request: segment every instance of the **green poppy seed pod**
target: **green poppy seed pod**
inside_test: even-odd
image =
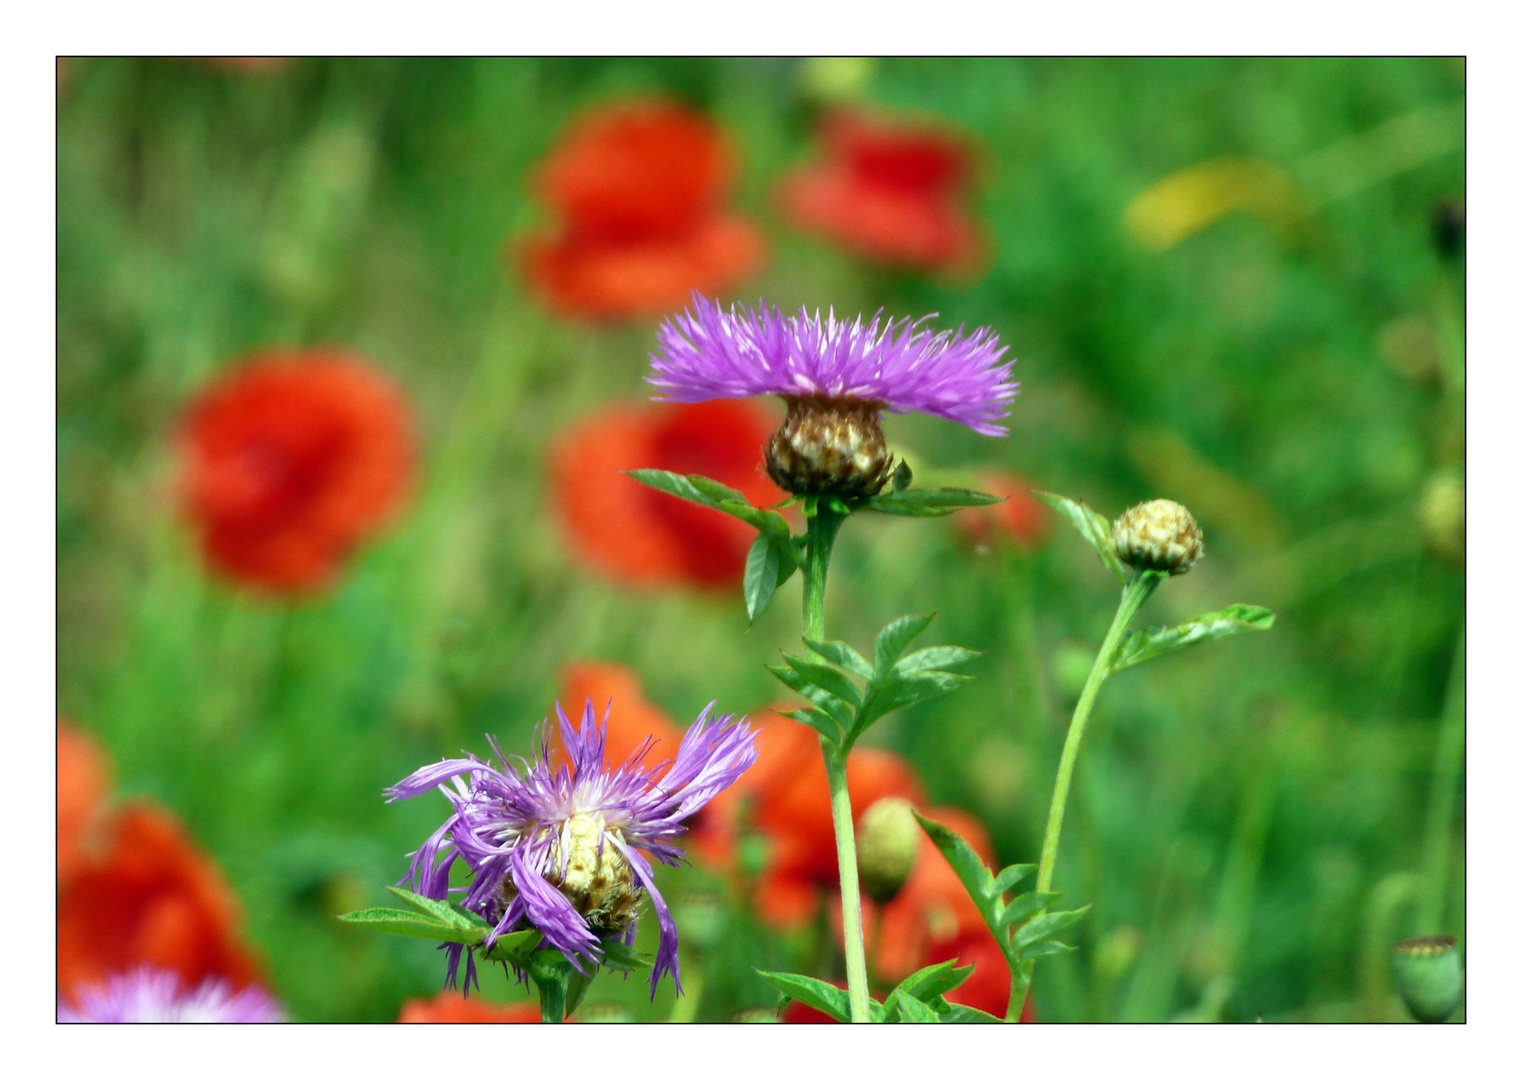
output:
[[[857,826],[857,857],[861,886],[864,893],[879,903],[886,903],[898,894],[913,869],[920,846],[920,828],[908,801],[898,797],[886,797],[872,804],[863,814]]]
[[[1115,523],[1113,532],[1116,554],[1121,560],[1139,571],[1150,570],[1176,575],[1184,574],[1203,554],[1203,534],[1189,511],[1179,503],[1158,498],[1130,508]]]
[[[1438,1023],[1447,1020],[1458,1006],[1462,994],[1463,977],[1455,940],[1452,936],[1441,935],[1415,938],[1397,943],[1394,947],[1393,965],[1396,984],[1409,1011],[1419,1022]]]
[[[780,488],[797,495],[833,495],[848,499],[878,494],[891,476],[895,465],[879,423],[880,403],[849,398],[809,397],[787,397],[788,415],[766,445],[765,462],[768,475]]]

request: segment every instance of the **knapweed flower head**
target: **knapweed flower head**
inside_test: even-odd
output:
[[[470,756],[424,767],[387,791],[389,801],[417,796],[438,787],[454,811],[415,854],[407,877],[418,894],[439,900],[447,897],[450,866],[462,858],[473,875],[470,884],[459,888],[464,906],[485,918],[493,927],[482,946],[488,949],[502,933],[535,928],[580,971],[600,962],[605,939],[632,943],[640,905],[648,893],[660,926],[660,941],[650,980],[652,996],[661,977],[669,971],[680,992],[676,924],[654,881],[650,859],[675,866],[683,856],[675,841],[687,830],[682,822],[735,781],[755,760],[754,734],[745,723],[727,715],[711,721],[712,702],[685,733],[674,761],[651,768],[643,763],[654,743],[648,743],[616,768],[605,761],[607,713],[600,725],[589,700],[578,729],[556,705],[565,763],[553,763],[547,723],[538,733],[535,759],[511,764],[493,738],[496,765]],[[463,946],[450,943],[449,984],[455,979]],[[474,954],[467,956],[466,989],[474,974]]]
[[[60,999],[57,1009],[57,1021],[67,1023],[257,1023],[280,1022],[286,1018],[278,1002],[256,985],[237,991],[226,981],[211,978],[194,987],[183,986],[176,972],[141,966],[125,974],[112,975],[103,986],[88,986],[79,991],[77,1006]]]
[[[1115,523],[1112,531],[1117,555],[1121,560],[1139,571],[1147,570],[1182,576],[1204,553],[1202,532],[1187,508],[1171,500],[1155,499],[1130,508]]]
[[[767,471],[782,488],[798,494],[864,495],[879,491],[891,473],[891,463],[878,421],[878,412],[920,412],[961,423],[984,435],[999,436],[1008,432],[995,422],[1004,418],[1019,386],[1009,378],[1014,361],[1000,361],[1007,349],[990,328],[934,332],[922,320],[844,319],[803,310],[793,318],[762,302],[754,309],[734,305],[728,310],[694,293],[691,308],[662,322],[648,380],[665,400],[691,402],[775,394],[788,402],[789,415],[767,446]]]
[[[185,515],[197,529],[205,559],[215,570],[248,586],[279,593],[307,592],[330,584],[353,549],[394,515],[411,484],[415,452],[412,418],[406,400],[389,378],[364,361],[342,350],[321,349],[257,354],[218,377],[191,406],[182,424],[180,493]]]

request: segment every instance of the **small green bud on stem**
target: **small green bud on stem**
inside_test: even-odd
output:
[[[1397,987],[1408,1009],[1417,1020],[1429,1023],[1440,1023],[1448,1019],[1457,1007],[1462,993],[1463,977],[1455,940],[1452,936],[1441,935],[1415,938],[1397,943],[1394,947],[1393,967]]]
[[[893,899],[902,888],[913,869],[919,851],[921,834],[910,803],[899,797],[886,797],[872,804],[862,815],[857,827],[857,858],[863,891],[875,901],[885,903]]]

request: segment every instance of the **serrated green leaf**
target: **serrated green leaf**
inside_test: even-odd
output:
[[[873,674],[873,668],[856,650],[843,641],[813,641],[805,639],[805,643],[810,650],[829,662],[870,680]]]
[[[817,711],[833,720],[842,734],[847,728],[851,719],[851,709],[847,703],[808,681],[804,676],[787,666],[767,665],[767,669],[784,684],[809,700]]]
[[[998,937],[1000,933],[1000,925],[997,894],[992,893],[993,876],[978,854],[953,830],[921,814],[916,809],[915,816],[921,826],[950,864],[991,931]]]
[[[1252,605],[1233,604],[1219,611],[1200,616],[1175,626],[1132,631],[1123,640],[1110,666],[1111,673],[1197,644],[1254,630],[1266,630],[1272,627],[1276,615],[1268,609]]]
[[[973,974],[974,969],[972,964],[957,968],[955,960],[948,960],[919,970],[906,977],[896,988],[897,992],[912,996],[923,1002],[927,1002],[957,988]]]
[[[956,646],[933,646],[914,651],[903,657],[895,664],[892,670],[895,675],[904,676],[967,662],[982,655],[980,652]]]
[[[1076,947],[1053,940],[1046,940],[1024,947],[1020,953],[1020,960],[1029,961],[1057,954],[1076,951]]]
[[[879,632],[874,642],[874,680],[886,678],[912,640],[925,630],[935,616],[931,613],[906,615],[892,621]]]
[[[489,930],[490,926],[480,915],[467,909],[456,903],[425,897],[397,886],[387,886],[387,891],[423,914],[433,917],[443,924],[463,929],[476,929]]]
[[[803,1002],[843,1023],[850,1022],[850,1009],[847,991],[821,980],[791,973],[757,971],[759,976],[786,997]]]
[[[384,908],[368,908],[338,916],[339,920],[349,924],[389,933],[430,940],[454,942],[468,945],[477,943],[485,937],[485,930],[452,926],[413,911]]]
[[[1002,921],[1005,927],[1026,921],[1036,915],[1062,894],[1054,892],[1032,892],[1022,893],[1007,904],[1002,914]]]
[[[1037,870],[1037,866],[1033,864],[1013,864],[1006,867],[996,875],[992,889],[994,895],[1001,896],[1012,889],[1022,880]]]
[[[774,540],[764,533],[758,533],[747,555],[743,583],[743,587],[748,619],[753,623],[766,608],[780,583],[781,559]]]
[[[796,566],[798,562],[786,520],[777,512],[751,505],[741,492],[701,475],[685,475],[657,469],[634,469],[627,472],[630,477],[653,488],[697,504],[718,510],[745,522],[778,542],[780,554]]]
[[[864,499],[855,504],[856,509],[872,510],[900,516],[918,516],[923,517],[944,516],[963,508],[989,505],[1004,501],[1005,497],[959,488],[932,488],[924,489],[898,490]]]
[[[898,709],[943,695],[972,680],[972,676],[936,671],[929,671],[902,678],[895,676],[871,686],[857,713],[853,731],[858,735],[879,718]]]
[[[1123,586],[1126,579],[1125,571],[1114,549],[1109,521],[1080,500],[1076,500],[1054,493],[1032,488],[1032,493],[1070,522],[1089,543]]]
[[[780,714],[804,724],[814,730],[832,744],[839,746],[843,734],[839,725],[828,716],[812,709],[787,711]]]
[[[827,665],[813,662],[784,653],[784,661],[806,681],[854,707],[861,704],[861,696],[857,687],[839,671]]]
[[[1050,912],[1037,916],[1029,921],[1017,931],[1012,941],[1012,949],[1023,956],[1023,951],[1030,945],[1047,940],[1081,918],[1086,914],[1091,905],[1086,905],[1082,908],[1070,911]]]
[[[938,1023],[940,1018],[938,1013],[929,1005],[914,996],[895,989],[884,1003],[884,1018],[896,1011],[903,1023]]]
[[[1001,1023],[1000,1018],[973,1007],[957,1003],[949,1003],[946,1011],[940,1014],[939,1022],[943,1024],[950,1023]]]

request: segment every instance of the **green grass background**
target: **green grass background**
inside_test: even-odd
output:
[[[978,205],[996,246],[990,271],[971,286],[878,271],[784,226],[769,198],[779,172],[811,155],[812,103],[797,62],[765,60],[306,60],[248,75],[172,60],[88,59],[67,62],[58,111],[58,706],[108,745],[122,791],[149,794],[178,812],[236,886],[278,992],[300,1020],[384,1020],[440,984],[443,959],[425,942],[372,935],[336,924],[335,912],[380,900],[443,809],[433,798],[384,806],[380,790],[422,763],[497,735],[519,746],[548,708],[564,660],[595,657],[634,666],[659,705],[687,720],[712,698],[739,712],[780,696],[763,666],[801,633],[796,583],[748,630],[740,598],[629,592],[567,560],[547,511],[545,453],[557,430],[599,403],[639,398],[654,321],[604,328],[557,321],[539,308],[502,259],[507,238],[546,219],[526,180],[571,116],[599,102],[652,92],[691,101],[724,125],[744,161],[734,203],[768,229],[772,262],[736,296],[992,325],[1019,359],[1010,438],[993,441],[925,416],[889,418],[888,436],[933,472],[1004,467],[1111,513],[1157,494],[1187,502],[1208,534],[1209,558],[1153,599],[1141,620],[1153,624],[1244,601],[1274,607],[1277,627],[1125,673],[1106,687],[1079,767],[1057,886],[1094,910],[1071,934],[1079,952],[1043,962],[1034,993],[1044,1020],[1398,1018],[1384,970],[1389,941],[1417,930],[1395,876],[1418,869],[1436,736],[1463,614],[1464,566],[1423,541],[1421,495],[1436,470],[1463,467],[1462,267],[1434,246],[1431,221],[1441,198],[1463,196],[1463,64],[1452,60],[894,60],[875,63],[865,94],[883,106],[941,114],[979,147]],[[1076,534],[1060,526],[1032,557],[970,553],[949,522],[876,519],[847,525],[831,581],[830,632],[859,644],[902,611],[938,610],[928,639],[986,650],[968,689],[889,718],[871,738],[912,758],[935,799],[982,815],[1005,862],[1034,860],[1075,680],[1113,613],[1114,583]],[[400,378],[421,419],[424,465],[411,512],[359,558],[331,597],[288,606],[252,598],[206,577],[171,507],[169,433],[186,400],[217,371],[256,347],[349,344]],[[1296,228],[1236,215],[1161,254],[1142,249],[1120,224],[1131,197],[1171,172],[1215,157],[1253,155],[1304,176],[1337,147],[1354,147],[1348,192],[1319,200]],[[732,910],[716,956],[684,943],[686,968],[709,971],[700,1018],[776,1000],[748,967],[765,962],[827,972],[833,962],[815,935],[769,938]],[[1439,110],[1454,150],[1403,163],[1357,155],[1361,135],[1418,110]],[[1391,325],[1416,327],[1442,356],[1443,379],[1410,379],[1386,358]],[[588,999],[619,999],[640,1019],[666,1016],[672,991],[647,1004],[642,982],[601,978]],[[1457,820],[1443,929],[1463,936],[1462,820]],[[715,884],[696,868],[665,875],[675,901],[697,911]],[[495,970],[483,979],[489,998],[522,998]]]

